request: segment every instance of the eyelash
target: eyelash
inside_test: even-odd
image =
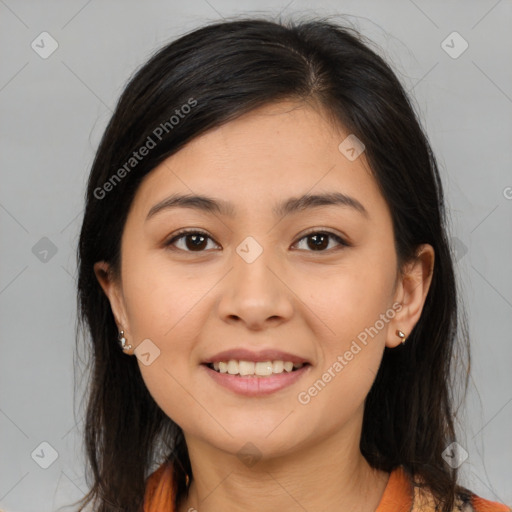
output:
[[[301,237],[294,245],[296,245],[304,239],[316,234],[321,234],[326,235],[338,242],[341,247],[351,247],[348,242],[338,235],[329,231],[315,229],[308,232]],[[185,235],[201,235],[214,241],[207,233],[196,229],[184,229],[175,234],[169,241],[165,243],[166,247],[172,246],[177,241],[187,236]],[[175,247],[171,250],[179,250],[184,252],[193,253],[197,252],[198,253],[206,252],[205,250],[197,251],[192,251],[185,249],[180,249]],[[334,249],[330,249],[315,251],[309,250],[305,252],[316,252],[321,253],[330,252]]]

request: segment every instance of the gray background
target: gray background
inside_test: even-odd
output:
[[[10,511],[52,511],[82,496],[87,488],[81,451],[80,388],[74,402],[75,250],[82,214],[85,180],[102,133],[128,76],[158,47],[205,22],[244,13],[297,14],[340,14],[378,44],[412,95],[441,166],[458,258],[457,268],[469,315],[472,340],[473,364],[467,406],[460,416],[460,443],[469,455],[461,467],[462,483],[484,497],[512,504],[512,339],[512,238],[512,38],[511,34],[512,4],[511,0],[451,1],[320,1],[312,11],[304,0],[257,2],[253,0],[125,1],[44,1],[0,0],[0,53],[1,162],[0,215],[1,236],[0,277],[1,348],[0,367],[0,508]],[[30,47],[33,41],[42,47],[40,34],[45,30],[58,42],[58,49],[45,60]],[[463,40],[446,38],[456,30],[470,46],[455,59],[444,50],[459,53]],[[40,443],[47,441],[59,456],[47,470],[39,466],[51,462],[51,450]],[[39,51],[49,51],[49,39]]]

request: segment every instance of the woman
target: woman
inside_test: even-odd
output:
[[[458,337],[468,342],[463,323],[457,321],[458,306],[452,259],[446,233],[443,192],[434,156],[404,90],[390,68],[355,31],[324,21],[283,24],[258,18],[213,24],[194,31],[161,49],[136,73],[124,91],[101,142],[90,175],[79,247],[79,295],[82,323],[89,329],[93,355],[85,441],[94,484],[82,504],[93,502],[97,511],[340,510],[376,511],[442,510],[511,511],[508,507],[478,497],[457,483],[457,471],[466,453],[455,439],[451,392],[454,354]]]

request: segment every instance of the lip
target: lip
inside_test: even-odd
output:
[[[284,372],[280,374],[274,374],[270,376],[261,377],[253,376],[238,376],[225,373],[220,373],[211,369],[206,363],[201,365],[207,373],[216,383],[237,394],[250,397],[265,396],[287,388],[296,382],[309,372],[311,365],[307,364],[302,367],[291,372]],[[289,361],[292,359],[285,359]]]
[[[282,360],[283,361],[289,361],[295,364],[305,363],[309,363],[309,361],[299,356],[289,353],[273,349],[267,349],[256,352],[241,348],[222,351],[203,361],[203,364],[207,364],[217,362],[233,360],[241,360],[258,362]]]

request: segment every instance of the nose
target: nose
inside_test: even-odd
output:
[[[270,262],[269,251],[265,250],[255,260],[249,263],[236,252],[233,256],[233,267],[222,282],[221,299],[218,306],[220,315],[223,321],[230,323],[243,323],[249,330],[263,330],[271,326],[276,326],[289,320],[293,314],[293,299],[294,295],[291,289],[287,286],[283,268],[275,258]]]

